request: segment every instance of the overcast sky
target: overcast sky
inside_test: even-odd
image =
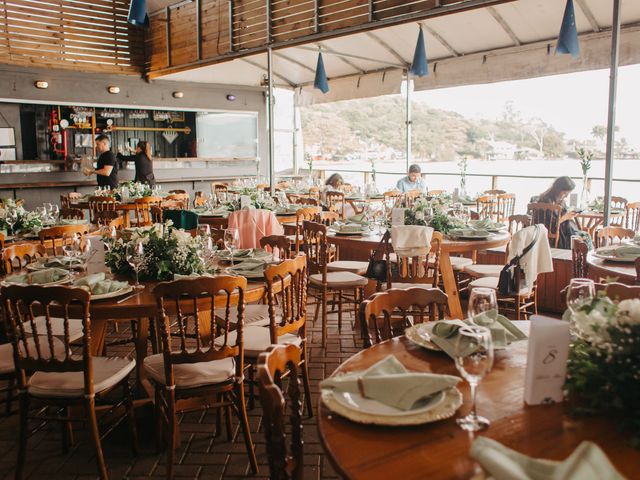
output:
[[[537,117],[552,125],[558,130],[566,133],[570,138],[583,139],[589,138],[593,125],[607,125],[607,110],[609,75],[609,70],[593,71],[482,85],[458,87],[414,93],[414,99],[424,101],[433,107],[457,112],[468,117],[495,119],[501,117],[506,101],[513,101],[515,110],[520,111],[524,118]],[[627,139],[628,143],[636,148],[640,148],[640,64],[620,68],[618,80],[618,94],[616,123],[620,128],[618,135]]]

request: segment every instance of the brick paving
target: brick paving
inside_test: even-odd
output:
[[[268,478],[269,473],[264,434],[261,428],[261,410],[258,400],[254,409],[248,413],[260,471],[257,475],[251,477],[243,437],[235,420],[232,439],[228,442],[226,432],[215,435],[215,410],[206,410],[182,414],[180,418],[181,432],[181,444],[175,455],[174,478],[208,479]],[[98,478],[90,438],[82,426],[74,428],[75,444],[66,455],[62,453],[60,424],[52,422],[29,438],[27,460],[27,478],[53,480],[81,480]],[[143,407],[137,410],[140,451],[137,459],[132,456],[128,439],[128,429],[125,421],[108,437],[103,440],[105,459],[112,479],[165,479],[165,455],[156,453],[152,409]],[[329,331],[326,350],[320,346],[320,323],[313,325],[313,307],[310,307],[309,359],[312,394],[314,409],[318,401],[318,382],[332,373],[340,363],[360,350],[360,346],[356,345],[352,327],[347,319],[352,319],[353,314],[344,316],[342,332],[338,334],[336,314],[329,315]],[[313,418],[305,420],[304,436],[305,446],[305,479],[331,479],[337,476],[324,456],[317,431],[315,413]],[[17,447],[18,418],[14,415],[0,420],[0,478],[13,479]],[[108,351],[112,355],[132,355],[133,347],[120,346]],[[119,332],[110,334],[108,340],[129,335],[122,323]]]

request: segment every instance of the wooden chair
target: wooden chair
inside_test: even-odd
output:
[[[391,190],[393,191],[388,191],[383,193],[383,199],[384,203],[390,206],[398,206],[402,198],[402,193],[396,190]]]
[[[151,225],[153,223],[153,219],[151,213],[151,207],[156,206],[160,207],[163,198],[150,196],[141,198],[135,200],[136,224],[138,227]]]
[[[572,238],[572,278],[588,278],[588,264],[587,260],[588,250],[588,246],[582,238],[577,236]]]
[[[367,348],[382,341],[403,335],[406,328],[414,324],[422,323],[426,318],[431,321],[444,318],[448,308],[448,296],[438,288],[423,288],[415,287],[406,289],[393,289],[376,293],[361,303],[359,320],[364,340],[364,347]]]
[[[168,194],[187,194],[187,191],[182,189],[175,189],[173,190],[169,190]]]
[[[104,226],[110,223],[117,218],[121,218],[124,224],[124,218],[119,212],[115,211],[102,211],[100,212],[96,212],[94,220],[96,225],[100,226]]]
[[[488,190],[484,190],[483,195],[488,195],[495,196],[502,195],[508,193],[504,190],[498,189],[492,189]]]
[[[322,223],[323,225],[330,226],[334,224],[336,222],[340,220],[340,216],[338,212],[332,211],[321,211],[319,215],[319,223]]]
[[[319,202],[320,203],[318,199],[312,196],[304,196],[296,195],[298,196],[293,196],[290,201],[295,204],[308,205],[319,206]]]
[[[186,193],[174,193],[169,195],[165,198],[165,202],[168,201],[174,201],[179,204],[181,209],[185,209],[185,210],[189,208],[190,200],[190,196]]]
[[[96,413],[96,400],[107,401],[116,389],[121,388],[123,395],[106,414],[111,418],[124,405],[129,425],[133,454],[137,455],[137,437],[133,403],[128,377],[135,367],[135,361],[128,358],[93,356],[89,309],[90,293],[80,288],[29,286],[11,286],[2,288],[2,296],[5,300],[14,352],[15,365],[18,377],[20,413],[19,444],[15,478],[23,478],[29,430],[28,422],[31,417],[40,420],[57,420],[63,423],[63,451],[67,452],[72,432],[72,422],[83,421],[88,423],[96,455],[96,461],[100,478],[108,479]],[[81,355],[73,355],[68,334],[59,339],[51,333],[54,310],[64,323],[66,332],[69,328],[70,312],[74,312],[81,317],[84,331]],[[37,335],[31,336],[24,327],[29,324],[34,332],[36,328],[35,313],[44,317],[46,328]],[[32,402],[35,406],[56,407],[51,411],[60,413],[30,416],[34,412],[43,412],[42,408],[31,411]],[[76,413],[84,412],[84,417],[71,416]],[[33,373],[27,381],[27,372]],[[106,433],[113,431],[112,426]],[[125,418],[120,416],[119,422]]]
[[[635,261],[636,277],[636,284],[639,285],[640,285],[640,257],[638,259],[637,257]]]
[[[518,231],[522,229],[532,225],[532,221],[530,215],[515,214],[517,215],[512,215],[508,217],[507,221],[509,234],[512,235]]]
[[[618,302],[623,300],[636,299],[640,298],[640,286],[636,285],[635,286],[614,282],[604,283],[600,284],[596,283],[596,291],[604,291],[607,296],[611,299]]]
[[[221,192],[227,193],[228,192],[228,188],[227,184],[218,182],[212,182],[211,185],[211,191],[213,195],[216,195]]]
[[[284,235],[271,235],[260,238],[260,247],[271,252],[275,258],[284,259],[292,258],[291,241],[289,237]]]
[[[341,219],[345,219],[345,194],[342,192],[333,191],[329,191],[325,193],[326,203],[329,211],[334,211],[339,213]]]
[[[318,221],[321,210],[320,207],[304,207],[296,210],[295,217],[295,231],[294,235],[289,235],[288,237],[295,246],[295,252],[297,255],[300,251],[300,246],[302,242],[302,225],[304,221]]]
[[[416,287],[429,288],[436,288],[440,280],[440,274],[439,263],[443,238],[442,233],[435,231],[432,236],[431,243],[431,248],[429,254],[423,256],[409,257],[391,254],[390,249],[386,249],[385,258],[387,265],[388,276],[386,289],[404,289]]]
[[[633,239],[635,235],[635,231],[630,229],[616,226],[608,226],[596,230],[596,236],[595,240],[596,248],[618,244],[622,243],[623,240],[628,239]]]
[[[560,238],[559,229],[560,225],[564,220],[562,212],[564,208],[560,205],[545,203],[530,203],[527,207],[527,211],[531,218],[532,225],[539,224],[543,224],[547,228],[549,240],[552,248],[557,248]]]
[[[420,197],[421,193],[419,190],[412,190],[405,193],[404,196],[406,203],[407,207],[411,207],[414,203],[417,198]]]
[[[84,220],[84,213],[81,209],[75,208],[61,208],[59,215],[60,219],[75,220]]]
[[[631,202],[626,205],[625,220],[625,227],[632,230],[636,232],[640,232],[640,202]]]
[[[205,205],[208,199],[202,191],[196,191],[195,194],[193,204],[195,209],[196,208],[201,207]]]
[[[432,190],[428,190],[427,195],[428,196],[432,197],[441,195],[447,192],[445,189],[436,189]]]
[[[497,216],[497,198],[492,195],[484,195],[476,198],[476,211],[480,219],[487,218],[495,220]]]
[[[350,272],[328,272],[328,265],[330,258],[330,251],[327,239],[327,226],[315,222],[303,221],[303,243],[307,257],[307,264],[310,275],[309,279],[310,295],[312,291],[320,306],[320,309],[316,307],[314,322],[317,321],[319,309],[322,313],[322,347],[326,347],[327,327],[327,304],[329,295],[338,295],[338,329],[341,330],[343,313],[343,292],[353,292],[354,312],[357,319],[358,310],[363,294],[363,289],[368,283],[367,278]]]
[[[61,208],[71,208],[73,201],[75,201],[79,200],[82,196],[83,195],[77,192],[69,192],[69,193],[61,195],[60,196],[60,204]]]
[[[151,219],[152,223],[156,224],[157,223],[163,223],[163,209],[161,206],[155,205],[151,205],[150,210]]]
[[[1,251],[4,247],[5,241],[5,237],[3,233],[0,233],[0,249]]]
[[[611,210],[622,210],[626,212],[626,208],[628,204],[628,200],[626,198],[619,196],[611,196]],[[626,222],[625,222],[626,215],[622,217],[612,218],[611,221],[611,226],[619,226],[624,227]]]
[[[167,443],[166,478],[172,478],[175,451],[178,439],[177,402],[183,399],[196,398],[208,399],[204,408],[215,407],[225,410],[227,415],[227,435],[231,434],[230,409],[234,410],[239,420],[252,472],[257,473],[258,467],[248,421],[244,395],[244,318],[246,278],[242,277],[219,276],[214,278],[202,277],[159,283],[154,290],[158,310],[156,325],[161,337],[164,352],[144,358],[144,368],[155,389],[155,403],[157,430],[156,438],[163,439],[162,430],[166,431],[165,439]],[[216,339],[217,328],[214,304],[225,305],[222,327],[224,335]],[[230,316],[232,305],[237,314],[234,335],[235,339],[231,341]],[[178,340],[174,342],[170,332],[171,318],[177,326]]]
[[[515,194],[506,193],[497,195],[497,205],[496,216],[495,220],[498,222],[506,222],[508,218],[514,214],[516,198]]]
[[[18,244],[12,244],[3,249],[1,253],[2,263],[2,268],[5,274],[9,274],[21,270],[27,265],[36,261],[40,257],[47,257],[47,250],[42,244],[30,243],[22,243]]]
[[[97,212],[110,211],[117,211],[117,206],[118,202],[114,197],[102,196],[93,196],[89,198],[89,219],[90,223],[96,223],[96,220],[95,220]]]
[[[304,480],[304,452],[301,391],[300,386],[300,375],[301,350],[292,345],[271,345],[266,352],[262,353],[258,359],[257,376],[263,413],[262,422],[266,440],[267,456],[269,460],[270,478],[279,479]],[[282,377],[287,379],[287,388],[285,393],[282,387]],[[287,428],[285,420],[288,410],[290,414],[289,421],[290,428]],[[287,449],[287,434],[290,434],[290,445]]]
[[[39,231],[39,238],[40,242],[52,255],[56,255],[56,246],[61,244],[64,238],[75,235],[84,235],[88,233],[90,229],[90,225],[63,225],[46,228]]]

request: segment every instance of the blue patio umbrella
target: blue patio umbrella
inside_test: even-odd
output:
[[[128,22],[136,26],[147,28],[149,27],[149,19],[148,15],[147,10],[146,0],[131,0],[128,16]]]
[[[428,67],[425,43],[424,36],[422,29],[420,28],[413,59],[409,72],[414,75],[420,77],[428,75]]]
[[[328,80],[324,65],[322,54],[323,53],[319,52],[316,69],[314,83],[314,88],[319,89],[324,95],[329,91],[329,87]]]
[[[573,58],[579,58],[580,50],[576,25],[575,13],[573,0],[567,0],[556,49],[556,54],[571,54]]]

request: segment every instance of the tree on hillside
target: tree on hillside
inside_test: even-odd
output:
[[[545,138],[549,131],[549,126],[540,119],[535,119],[526,126],[525,130],[534,140],[540,153],[543,154],[544,152],[544,146]]]

